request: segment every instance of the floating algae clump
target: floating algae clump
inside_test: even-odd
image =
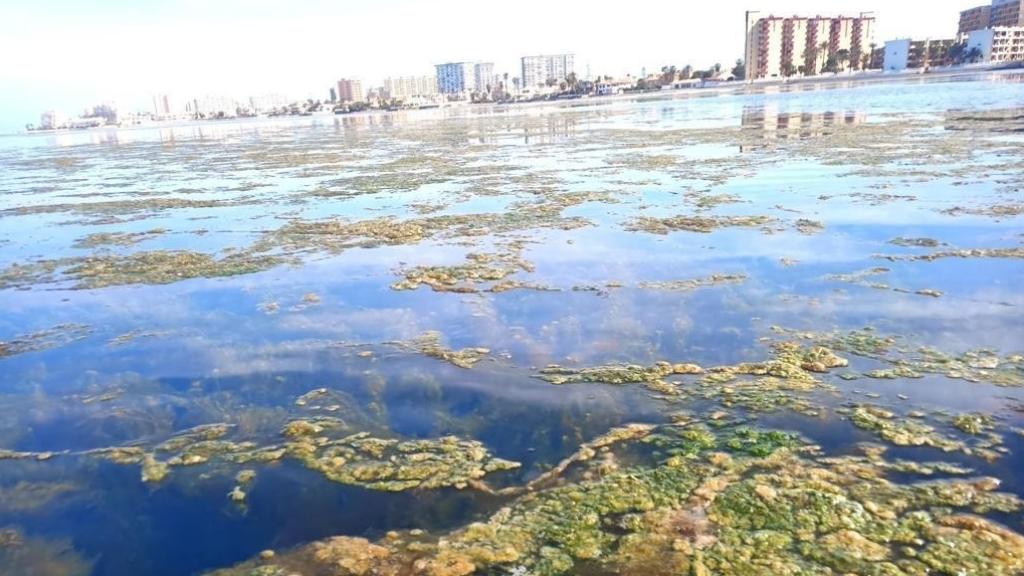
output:
[[[405,278],[391,285],[393,290],[414,290],[421,285],[426,285],[438,292],[454,292],[469,293],[482,291],[481,285],[498,282],[520,271],[532,272],[534,266],[514,254],[494,254],[472,253],[467,255],[465,264],[450,266],[418,266],[402,272]],[[492,290],[501,285],[492,284]]]
[[[952,421],[953,426],[965,433],[973,435],[979,435],[993,428],[993,420],[991,416],[980,414],[962,414],[954,417]]]
[[[210,278],[247,274],[268,269],[281,263],[279,259],[267,256],[257,256],[241,253],[232,254],[219,259],[207,254],[187,251],[153,251],[137,253],[125,256],[94,256],[74,262],[64,271],[65,275],[77,281],[77,288],[101,288],[109,286],[132,284],[166,284],[192,278]]]
[[[106,254],[36,262],[27,266],[13,265],[0,272],[0,286],[26,286],[36,284],[54,283],[66,279],[74,281],[76,289],[92,289],[131,284],[167,284],[194,278],[212,278],[248,274],[266,270],[283,263],[282,258],[245,252],[235,252],[219,258],[204,253],[181,250],[158,250],[124,255]]]
[[[849,413],[850,420],[857,427],[874,432],[882,439],[899,446],[928,446],[947,452],[959,451],[969,455],[974,455],[990,461],[999,458],[1002,454],[1002,437],[991,432],[991,421],[985,417],[976,415],[962,415],[953,419],[954,426],[969,434],[983,437],[971,445],[939,432],[933,427],[913,419],[899,418],[892,412],[876,406],[862,405],[853,408]]]
[[[167,232],[167,230],[161,229],[154,229],[146,232],[138,232],[132,233],[128,232],[96,233],[90,234],[79,240],[73,245],[77,248],[95,248],[103,246],[132,246],[142,241],[154,238]]]
[[[801,339],[815,341],[826,347],[889,363],[891,367],[872,370],[863,374],[868,377],[879,379],[921,378],[925,374],[935,374],[971,382],[985,382],[1004,387],[1024,386],[1024,356],[1017,354],[1000,355],[994,351],[985,349],[969,350],[958,355],[953,355],[925,346],[914,348],[897,337],[879,335],[869,328],[841,334],[797,333]],[[794,334],[786,329],[773,327],[773,331]]]
[[[651,366],[644,366],[629,364],[615,364],[579,369],[574,369],[552,366],[540,370],[539,378],[554,384],[589,383],[602,383],[619,385],[626,384],[651,384],[659,382],[665,377],[674,373],[674,367],[665,361]]]
[[[748,277],[740,274],[736,275],[715,274],[704,278],[682,280],[662,281],[647,281],[638,283],[637,287],[645,289],[681,291],[688,291],[703,287],[713,286],[723,284],[736,284],[744,282]]]
[[[375,438],[366,433],[359,433],[337,440],[329,440],[324,437],[303,437],[287,445],[288,453],[309,468],[318,471],[332,481],[386,491],[400,491],[414,488],[467,487],[471,481],[480,479],[487,473],[518,468],[520,464],[492,457],[481,443],[449,437],[432,440],[411,440],[405,441]]]
[[[848,361],[822,346],[804,347],[796,343],[784,342],[773,345],[773,358],[765,361],[715,367],[705,370],[695,364],[671,364],[663,361],[650,366],[618,364],[576,369],[554,366],[542,369],[537,377],[554,384],[588,383],[627,384],[642,384],[654,393],[669,397],[679,397],[695,394],[710,400],[716,400],[726,407],[741,406],[753,411],[768,411],[780,408],[788,408],[806,415],[819,415],[821,410],[793,393],[827,387],[815,377],[814,373],[825,373],[834,368],[848,366]],[[703,374],[696,387],[686,386],[680,387],[666,380],[670,375]],[[743,376],[757,376],[761,378],[750,379]]]
[[[764,227],[775,221],[767,216],[684,216],[666,217],[668,218],[642,217],[633,218],[624,228],[628,231],[636,231],[662,235],[678,231],[685,231],[701,233],[709,233],[719,228],[736,227]]]
[[[403,346],[407,346],[424,355],[451,363],[456,366],[468,369],[488,355],[490,351],[486,348],[474,347],[453,350],[441,345],[441,333],[434,331],[429,331],[410,341],[401,343]]]
[[[489,473],[519,468],[518,463],[493,457],[482,443],[449,436],[437,439],[409,440],[377,438],[366,432],[336,438],[335,433],[348,427],[341,419],[327,416],[289,421],[281,431],[282,443],[269,445],[252,441],[233,441],[225,438],[232,428],[224,424],[204,425],[184,431],[155,447],[151,453],[139,447],[110,448],[90,451],[85,454],[122,464],[138,464],[141,468],[143,482],[157,483],[165,479],[174,468],[205,465],[242,465],[273,462],[289,457],[337,482],[379,490],[396,491],[418,488],[465,487]],[[248,468],[235,474],[240,487],[253,480],[256,472]]]
[[[686,438],[670,432],[661,439],[671,449],[677,441],[688,456],[612,472],[593,479],[524,494],[486,520],[438,537],[417,531],[395,533],[375,542],[359,538],[333,538],[215,572],[216,576],[249,576],[257,574],[467,576],[471,574],[521,573],[548,576],[573,573],[669,575],[682,574],[749,576],[764,574],[869,574],[899,576],[921,576],[925,574],[978,574],[1012,576],[1024,569],[1024,536],[973,514],[1020,511],[1022,502],[1015,496],[993,492],[999,483],[988,478],[897,485],[885,478],[887,468],[862,457],[816,458],[785,435],[786,442],[767,441],[762,432],[750,431],[710,439],[697,449],[685,449]],[[716,451],[719,445],[732,443],[738,436],[741,448],[731,455]],[[756,457],[741,446],[772,445]]]

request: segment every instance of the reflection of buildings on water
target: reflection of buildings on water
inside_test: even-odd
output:
[[[866,113],[858,111],[848,111],[842,112],[830,111],[813,113],[780,111],[774,107],[764,107],[746,106],[742,112],[741,126],[744,131],[757,132],[761,139],[767,141],[778,139],[801,138],[810,138],[832,132],[837,127],[860,125],[866,120]]]
[[[524,144],[544,144],[561,142],[575,138],[576,134],[578,121],[574,116],[569,115],[555,114],[537,118],[521,127]]]

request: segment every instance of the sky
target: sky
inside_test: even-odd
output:
[[[387,76],[433,74],[433,65],[450,61],[493,61],[495,72],[518,76],[518,58],[525,55],[570,52],[576,54],[576,72],[618,76],[656,70],[666,65],[705,67],[718,63],[729,66],[742,56],[745,9],[778,15],[851,14],[872,10],[877,18],[876,42],[901,37],[954,37],[959,12],[980,0],[717,0],[710,2],[631,0],[625,3],[594,0],[519,0],[500,2],[451,0],[0,0],[0,133],[21,128],[27,123],[38,123],[40,111],[55,109],[73,114],[99,102],[112,101],[132,110],[150,110],[153,93],[167,93],[182,99],[211,94],[240,98],[271,92],[294,98],[327,98],[329,88],[340,77],[361,78],[364,88],[376,86]]]

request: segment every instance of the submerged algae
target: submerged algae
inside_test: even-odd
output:
[[[92,333],[92,329],[88,326],[80,324],[69,323],[59,325],[43,330],[29,334],[19,335],[8,341],[0,340],[0,359],[29,352],[40,351],[68,344],[86,337]]]
[[[0,573],[23,576],[86,576],[92,572],[91,564],[74,551],[70,543],[59,541],[47,541],[25,536],[21,531],[13,528],[0,529]]]

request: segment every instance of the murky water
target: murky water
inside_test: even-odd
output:
[[[1024,357],[1024,76],[1002,74],[937,80],[500,108],[481,108],[0,138],[0,530],[0,574],[113,576],[197,574],[242,562],[269,548],[278,554],[239,566],[237,574],[346,574],[767,573],[798,565],[804,572],[1015,574],[1024,569],[1018,496],[1024,496]],[[828,470],[852,501],[866,470],[847,470],[867,442],[888,445],[885,468],[875,454],[867,460],[886,488],[946,478],[999,478],[998,503],[920,498],[932,522],[907,541],[857,525],[834,528],[742,523],[757,514],[726,508],[750,476],[790,454],[789,471],[756,481],[771,514],[780,511],[802,470]],[[607,491],[619,481],[673,467],[682,453],[696,475],[659,487],[652,504],[598,506],[581,546],[582,524],[543,526],[532,508],[580,485]],[[690,495],[706,466],[736,485],[717,500]],[[744,565],[736,550],[757,549],[766,529],[788,539],[753,556],[791,564]],[[771,449],[744,449],[746,429],[793,433]],[[859,559],[823,557],[810,548],[847,548],[868,538]],[[1005,558],[985,566],[980,534],[999,539]],[[933,551],[953,529],[967,558]],[[513,536],[465,531],[472,522],[516,528]],[[654,425],[609,441],[587,444],[626,424]],[[988,518],[980,528],[948,515],[957,506]],[[972,469],[913,470],[907,463],[938,461]],[[743,464],[733,477],[721,475],[722,451]],[[338,535],[363,539],[300,546]],[[889,502],[901,520],[913,511]]]

